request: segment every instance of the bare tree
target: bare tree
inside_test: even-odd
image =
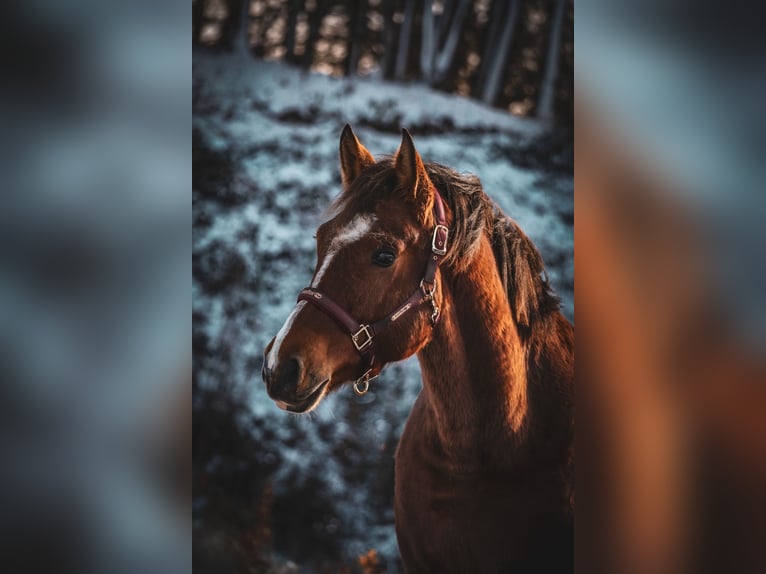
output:
[[[488,63],[491,61],[493,53],[498,43],[500,34],[503,27],[503,19],[507,2],[496,0],[490,4],[488,28],[485,38],[484,47],[479,66],[474,82],[473,90],[474,94],[482,94],[485,86],[489,67]]]
[[[394,15],[397,2],[394,0],[384,1],[381,9],[384,22],[384,45],[383,60],[381,68],[385,79],[392,79],[394,76],[394,67],[395,63],[397,31],[398,25],[394,20]]]
[[[465,19],[472,4],[472,0],[442,0],[438,2],[432,2],[427,0],[423,10],[422,22],[421,71],[426,82],[432,85],[438,84],[444,80],[452,66],[459,39],[462,34]]]
[[[296,30],[297,19],[298,13],[302,8],[304,4],[302,0],[287,0],[287,18],[285,36],[285,46],[286,50],[285,55],[285,60],[290,63],[294,63],[296,59],[295,56]]]
[[[502,24],[500,29],[496,33],[494,38],[491,30],[489,41],[494,39],[493,43],[488,43],[485,49],[485,59],[481,64],[486,67],[485,78],[481,91],[481,99],[486,103],[492,105],[497,98],[511,47],[514,32],[520,9],[521,0],[509,0],[510,5],[504,18],[498,19]],[[495,0],[494,5],[505,3],[505,0]],[[495,9],[493,4],[493,15],[497,16]]]
[[[351,0],[349,7],[349,43],[347,52],[346,67],[346,75],[354,75],[357,73],[361,50],[361,46],[366,26],[366,1],[360,0]]]
[[[561,44],[566,4],[566,0],[555,0],[554,12],[550,30],[548,48],[537,108],[537,114],[539,118],[548,121],[553,120],[556,87],[561,49]]]
[[[400,80],[404,80],[406,76],[408,58],[411,32],[415,15],[415,10],[418,0],[406,0],[404,16],[400,32],[399,41],[399,48],[397,52],[397,56],[395,70],[395,77]]]
[[[326,0],[315,0],[312,4],[313,10],[308,10],[308,25],[309,31],[303,56],[302,65],[306,68],[310,68],[313,63],[315,47],[319,37],[321,24],[324,14],[325,4]]]
[[[231,50],[243,54],[249,54],[250,50],[249,33],[249,20],[250,0],[229,0],[228,8],[229,14],[223,26],[222,42],[226,49]]]

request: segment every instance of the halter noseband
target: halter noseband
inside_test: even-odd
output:
[[[433,233],[429,258],[424,275],[418,287],[408,299],[385,317],[371,324],[360,323],[340,306],[316,289],[312,288],[302,289],[296,301],[307,301],[325,313],[350,335],[352,343],[366,363],[366,369],[363,375],[354,382],[354,390],[359,395],[365,394],[369,388],[370,381],[378,377],[384,365],[375,366],[375,338],[382,332],[397,321],[409,311],[426,302],[430,302],[432,309],[431,321],[434,326],[439,319],[440,309],[435,305],[434,296],[436,285],[436,273],[439,265],[447,251],[447,242],[449,233],[446,223],[444,203],[438,191],[434,188],[434,204],[433,209],[436,222]]]

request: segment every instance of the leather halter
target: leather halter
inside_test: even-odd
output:
[[[437,189],[433,188],[434,196],[433,210],[436,222],[433,233],[428,261],[423,278],[418,287],[407,300],[383,318],[371,324],[365,324],[358,321],[339,305],[315,288],[306,288],[300,292],[297,301],[307,301],[322,311],[335,321],[349,335],[354,346],[366,363],[364,374],[354,382],[354,390],[359,395],[366,393],[369,388],[370,381],[378,377],[384,366],[375,364],[375,340],[378,335],[410,311],[427,302],[431,302],[432,310],[431,321],[434,326],[439,319],[440,309],[435,305],[434,296],[436,285],[436,274],[438,267],[447,251],[448,231],[443,200]]]

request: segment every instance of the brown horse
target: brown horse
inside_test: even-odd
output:
[[[414,404],[396,454],[395,496],[396,528],[402,558],[408,572],[446,572],[571,571],[573,567],[572,462],[573,327],[563,316],[545,278],[542,259],[530,240],[484,193],[479,181],[437,164],[423,163],[406,129],[396,157],[376,161],[346,125],[339,142],[343,190],[334,205],[333,216],[317,229],[318,263],[310,288],[301,292],[298,303],[275,338],[266,346],[263,374],[268,393],[282,409],[307,413],[328,393],[351,381],[357,393],[364,393],[385,364],[418,354],[424,388]]]

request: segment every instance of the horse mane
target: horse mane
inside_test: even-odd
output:
[[[478,177],[471,174],[461,174],[450,168],[434,162],[427,162],[425,167],[430,179],[452,211],[455,218],[450,230],[450,248],[442,264],[457,273],[466,271],[478,250],[482,236],[486,233],[491,243],[500,277],[522,336],[528,336],[536,322],[559,309],[559,300],[551,289],[540,253],[514,220],[509,217],[485,193]],[[362,171],[355,181],[337,197],[330,210],[337,212],[348,207],[357,212],[373,212],[380,201],[391,197],[398,192],[398,181],[392,158],[388,157]]]

